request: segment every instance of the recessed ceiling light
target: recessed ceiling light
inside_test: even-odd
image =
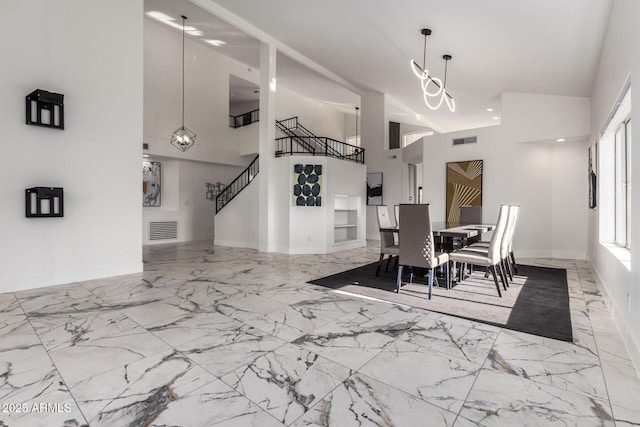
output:
[[[486,111],[491,112],[495,111],[494,110],[493,108],[487,108]]]
[[[499,120],[500,118],[497,116],[496,116],[491,117],[495,120]]]
[[[567,140],[564,138],[559,138],[555,140],[557,141],[555,142],[563,142]]]
[[[183,25],[175,22],[175,19],[170,16],[158,11],[151,11],[146,13],[146,15],[163,23],[181,31],[183,30]],[[194,36],[198,36],[202,35],[202,32],[196,28],[191,26],[185,26],[184,31],[189,34]]]
[[[218,40],[204,40],[205,42],[214,46],[220,46],[226,44],[224,41]]]

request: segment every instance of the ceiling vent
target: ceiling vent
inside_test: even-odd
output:
[[[453,139],[453,145],[461,145],[468,144],[477,143],[477,137],[475,136],[471,136],[473,137],[457,138]]]

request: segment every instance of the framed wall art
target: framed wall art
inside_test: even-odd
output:
[[[460,207],[464,205],[473,206],[482,206],[482,193],[483,161],[481,160],[470,161],[450,162],[446,164],[446,221],[449,223],[459,223],[460,217]]]
[[[157,207],[161,206],[161,163],[153,161],[143,161],[143,181],[142,185],[143,195],[143,207]]]
[[[322,197],[321,193],[322,185],[322,165],[304,164],[295,164],[293,174],[293,200],[292,204],[295,206],[322,206]]]
[[[383,173],[367,173],[367,205],[373,205],[375,206],[383,204],[382,200],[383,190]]]

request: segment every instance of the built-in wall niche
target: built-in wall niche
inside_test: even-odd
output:
[[[340,244],[354,241],[358,239],[359,221],[359,209],[361,202],[360,196],[346,195],[334,195],[334,244]]]
[[[63,188],[57,187],[34,187],[25,190],[25,205],[26,217],[34,218],[43,217],[64,217],[63,194]]]
[[[259,121],[259,102],[260,98],[259,85],[231,74],[229,77],[229,127],[236,128],[246,126]]]

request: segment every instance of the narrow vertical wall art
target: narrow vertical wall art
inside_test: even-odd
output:
[[[152,161],[143,161],[143,184],[142,188],[143,192],[143,207],[156,207],[161,206],[161,163]]]
[[[460,217],[460,207],[464,205],[471,206],[482,206],[482,192],[483,160],[477,160],[475,161],[449,162],[446,168],[446,221],[449,223],[459,223]]]

